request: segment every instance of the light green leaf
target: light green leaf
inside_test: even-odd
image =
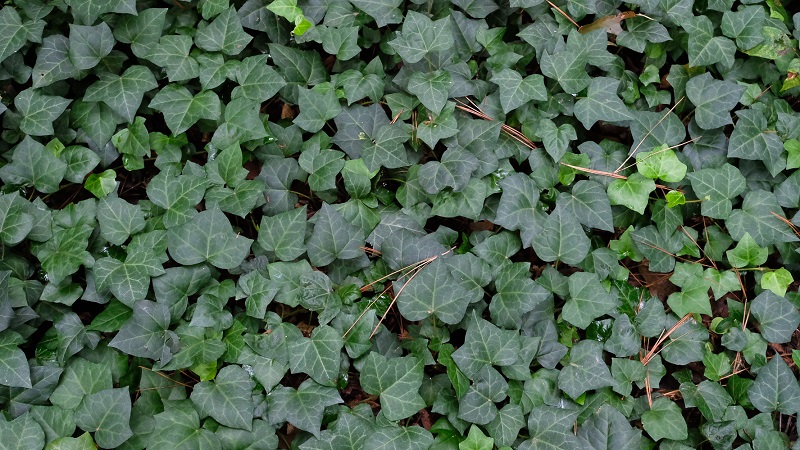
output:
[[[472,425],[470,428],[467,438],[463,441],[459,443],[458,448],[460,450],[485,450],[494,448],[494,439],[483,434],[479,427]]]
[[[207,261],[216,267],[222,269],[231,269],[240,265],[249,254],[252,240],[234,233],[231,224],[225,215],[218,209],[210,209],[197,214],[191,221],[169,229],[167,238],[170,255],[178,263],[188,265],[201,263]]]
[[[701,211],[704,216],[719,219],[728,219],[732,210],[732,204],[731,200],[744,191],[746,186],[744,177],[736,167],[727,163],[719,168],[709,168],[691,172],[687,176],[696,194],[701,201]]]
[[[545,261],[550,262],[558,260],[574,266],[584,260],[590,249],[590,242],[583,229],[573,215],[564,208],[557,207],[537,229],[532,238],[531,244],[538,257]]]
[[[190,398],[202,415],[208,415],[221,424],[226,426],[250,431],[252,427],[253,415],[253,406],[251,398],[251,392],[255,386],[255,382],[251,377],[242,367],[235,365],[223,367],[214,380],[202,382],[194,386]]]
[[[793,333],[800,324],[800,313],[794,305],[782,296],[780,296],[770,290],[765,290],[758,295],[751,303],[751,312],[760,325],[760,329],[762,336],[770,342],[779,343],[790,342]]]
[[[113,75],[107,75],[88,87],[83,98],[85,102],[95,102],[102,101],[125,121],[132,123],[141,103],[145,93],[158,87],[155,78],[150,70],[143,66],[134,65],[128,68],[121,76]]]
[[[108,169],[98,174],[90,174],[87,178],[84,184],[85,189],[86,189],[98,198],[103,198],[112,192],[113,192],[117,189],[116,172],[112,169]]]
[[[627,121],[633,118],[633,115],[628,108],[617,95],[620,82],[616,79],[605,77],[596,77],[591,80],[588,90],[587,96],[578,100],[575,104],[574,110],[575,116],[583,125],[588,130],[598,121],[610,122],[611,123]]]
[[[667,303],[675,314],[681,317],[689,313],[712,315],[711,306],[708,293],[708,286],[702,286],[688,289],[684,288],[682,291],[673,293],[667,298]]]
[[[768,249],[758,245],[748,232],[745,233],[737,244],[735,248],[729,250],[725,253],[731,265],[736,268],[751,267],[757,267],[765,263],[768,257]]]
[[[209,24],[200,23],[194,40],[196,46],[204,50],[213,52],[218,51],[228,55],[238,55],[252,39],[243,29],[235,8],[232,6],[220,14]]]
[[[782,267],[774,271],[763,273],[761,280],[761,285],[762,289],[767,289],[779,296],[784,297],[788,287],[794,280],[790,272]]]
[[[334,387],[322,386],[307,378],[297,389],[280,386],[273,390],[269,397],[270,404],[269,413],[270,418],[275,423],[285,420],[297,427],[319,437],[325,407],[340,403],[343,401]]]
[[[636,163],[638,172],[645,177],[652,179],[660,179],[666,182],[679,182],[686,176],[687,166],[680,161],[673,150],[664,145],[649,152],[639,152],[636,156]]]
[[[533,100],[547,101],[547,92],[544,85],[543,76],[536,74],[523,78],[518,71],[506,68],[499,72],[494,74],[490,80],[493,83],[497,85],[500,93],[500,101],[505,114]]]
[[[404,20],[401,31],[397,32],[395,39],[389,42],[390,46],[397,52],[406,63],[415,63],[420,61],[431,52],[443,52],[448,50],[453,46],[454,42],[449,15],[434,22],[426,15],[413,11],[408,11]]]
[[[94,67],[105,57],[112,51],[115,41],[110,28],[104,21],[95,26],[85,26],[70,24],[69,45],[69,52],[70,58],[76,69],[83,70],[90,69]]]
[[[422,361],[412,356],[389,359],[377,352],[370,352],[365,358],[360,377],[361,385],[367,393],[380,396],[381,409],[382,413],[388,420],[395,421],[404,419],[416,413],[426,405],[418,392],[422,384],[423,378],[423,366]]]
[[[649,194],[656,189],[654,181],[645,177],[638,173],[634,173],[626,179],[616,179],[609,185],[607,189],[609,200],[612,205],[622,205],[643,215],[644,211],[649,202]]]
[[[19,93],[14,99],[14,104],[22,116],[22,119],[19,126],[21,131],[26,134],[33,136],[44,136],[54,134],[53,123],[67,108],[71,100],[61,97],[42,94],[38,89],[30,88]]]
[[[606,292],[605,288],[600,283],[600,279],[595,273],[587,272],[576,272],[569,277],[569,286],[570,298],[563,307],[562,314],[565,320],[582,329],[586,328],[594,319],[613,312],[619,305],[619,301],[614,294]]]
[[[131,401],[129,392],[127,388],[120,388],[116,389],[108,389],[87,395],[75,412],[75,423],[86,432],[94,432],[94,440],[100,446],[106,448],[113,448],[119,446],[131,437],[133,433],[130,427],[131,409]]]
[[[715,80],[709,72],[692,78],[686,84],[686,95],[695,106],[695,120],[700,127],[706,130],[722,127],[732,123],[729,113],[738,103],[745,87],[731,82]]]
[[[344,344],[338,331],[327,325],[316,327],[309,338],[302,338],[289,343],[289,351],[295,356],[290,359],[290,367],[293,373],[304,373],[309,375],[313,380],[322,385],[335,386],[339,374],[341,350]]]
[[[149,105],[153,109],[163,113],[165,122],[175,136],[187,130],[199,120],[204,119],[215,121],[219,119],[221,112],[221,103],[216,93],[212,91],[203,91],[194,95],[185,87],[175,84],[169,84],[163,88],[154,96]]]
[[[770,359],[766,366],[760,368],[755,380],[748,390],[748,397],[754,407],[760,411],[769,413],[774,411],[778,411],[784,414],[793,414],[797,412],[800,399],[800,386],[792,371],[778,354]]]

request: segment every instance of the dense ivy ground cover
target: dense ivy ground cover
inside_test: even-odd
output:
[[[410,0],[173,0],[16,0],[0,8],[0,89],[3,130],[0,145],[0,448],[341,449],[797,449],[799,297],[795,280],[800,261],[800,112],[800,19],[776,0]]]

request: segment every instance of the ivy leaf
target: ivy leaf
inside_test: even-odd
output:
[[[603,405],[578,428],[578,436],[584,449],[599,450],[609,450],[627,448],[639,448],[641,440],[641,431],[633,428],[626,417],[612,406],[608,405]]]
[[[773,193],[760,190],[754,190],[747,193],[742,204],[741,208],[732,212],[726,222],[731,237],[735,240],[740,240],[746,233],[750,233],[757,244],[763,246],[784,242],[794,242],[799,240],[786,223],[781,220],[785,216]]]
[[[638,173],[634,173],[626,179],[616,179],[609,185],[607,189],[609,200],[612,205],[622,205],[643,215],[649,201],[649,195],[656,187],[654,181]]]
[[[304,243],[306,232],[306,223],[307,209],[304,205],[302,208],[297,208],[272,216],[263,216],[260,224],[258,242],[261,247],[268,251],[274,252],[277,258],[283,261],[291,261],[300,256],[307,250]]]
[[[590,85],[591,79],[586,72],[585,67],[588,62],[588,57],[584,51],[574,51],[564,50],[553,55],[547,52],[544,53],[541,58],[541,69],[543,74],[549,78],[556,80],[566,93],[572,94],[576,94]]]
[[[638,172],[645,177],[652,179],[661,179],[666,182],[679,182],[686,176],[687,166],[678,159],[674,151],[663,145],[661,147],[649,152],[639,152],[636,156],[636,163]]]
[[[24,352],[17,346],[24,342],[23,338],[15,332],[8,329],[0,332],[0,385],[11,387],[32,388],[30,368],[29,364]]]
[[[729,113],[738,103],[745,89],[746,88],[731,82],[715,80],[709,72],[692,78],[686,84],[686,95],[695,106],[695,119],[700,127],[706,130],[722,127],[732,123]]]
[[[701,66],[707,66],[719,63],[725,67],[729,67],[733,65],[734,55],[736,51],[736,47],[732,41],[727,38],[719,36],[714,36],[714,26],[710,19],[706,16],[694,16],[680,23],[689,36],[687,53],[689,57],[689,64],[694,67]]]
[[[94,26],[85,26],[70,24],[69,47],[69,52],[70,58],[75,68],[82,70],[90,69],[94,67],[105,57],[112,51],[115,41],[110,28],[104,21],[98,25]]]
[[[225,148],[235,144],[264,138],[268,136],[265,126],[259,115],[260,105],[259,103],[240,97],[232,100],[225,106],[224,117],[224,123],[217,129],[212,138],[212,145],[216,145],[219,148]]]
[[[655,442],[665,438],[672,440],[682,440],[688,438],[688,427],[682,415],[679,407],[669,399],[663,397],[654,400],[651,408],[643,413],[641,419],[645,430]]]
[[[92,266],[94,260],[90,253],[86,251],[89,238],[93,229],[87,225],[76,225],[78,226],[62,229],[54,232],[53,237],[35,250],[36,256],[41,261],[42,267],[47,273],[52,283],[60,283],[68,276],[78,271],[81,265]]]
[[[115,389],[109,389],[87,395],[75,412],[75,422],[83,431],[94,432],[94,440],[100,446],[106,448],[114,448],[122,444],[133,435],[130,425],[131,411],[131,402],[129,393],[127,388],[119,388]]]
[[[210,209],[197,214],[192,221],[168,230],[167,240],[170,254],[177,263],[188,265],[201,263],[207,261],[216,267],[222,269],[231,269],[239,266],[249,253],[252,240],[234,233],[231,224],[225,215],[218,209]]]
[[[448,94],[453,83],[450,73],[443,70],[439,70],[428,73],[420,72],[415,72],[409,77],[407,89],[411,93],[417,96],[420,102],[433,114],[438,115],[442,110],[447,102]]]
[[[792,372],[780,356],[776,355],[772,357],[765,367],[760,368],[755,380],[748,390],[748,397],[753,406],[760,411],[769,413],[774,411],[778,411],[785,414],[794,414],[797,410],[797,406],[800,399],[800,386]]]
[[[268,55],[260,55],[246,58],[241,61],[236,72],[236,80],[239,86],[235,87],[231,94],[232,99],[240,96],[253,101],[262,102],[266,101],[273,97],[286,83],[282,76],[271,67],[267,65]]]
[[[158,88],[155,78],[150,70],[143,66],[134,65],[128,68],[121,76],[113,75],[106,75],[88,87],[83,98],[85,102],[103,102],[123,119],[129,123],[132,123],[142,101],[145,92]]]
[[[10,163],[0,168],[0,178],[6,183],[13,185],[32,186],[37,190],[44,193],[52,193],[58,191],[60,183],[66,173],[67,165],[55,156],[45,147],[27,135],[15,148]]]
[[[78,76],[80,72],[73,64],[69,52],[70,42],[65,36],[59,35],[52,35],[44,38],[31,74],[33,88],[39,88],[51,85],[53,82],[64,80]],[[6,7],[4,10],[11,9]]]
[[[118,349],[126,354],[159,360],[164,364],[172,358],[172,348],[177,342],[177,338],[172,331],[168,331],[170,320],[170,313],[166,304],[144,300],[134,303],[133,315],[123,326],[108,346]]]
[[[539,122],[539,126],[537,132],[543,141],[545,149],[550,156],[556,161],[560,161],[569,148],[569,143],[577,138],[577,134],[573,126],[569,124],[563,124],[558,126],[551,120],[546,119]]]
[[[511,111],[533,100],[546,101],[548,97],[544,84],[543,77],[537,74],[527,76],[523,79],[518,71],[506,68],[494,74],[490,80],[493,83],[497,85],[500,93],[500,101],[503,108],[503,112],[507,114]]]
[[[612,78],[604,77],[596,77],[591,80],[588,90],[587,96],[578,100],[575,104],[574,111],[575,116],[583,125],[588,130],[598,121],[611,122],[611,123],[627,121],[634,117],[627,107],[617,95],[620,83],[620,81]]]
[[[748,232],[745,233],[737,244],[735,248],[729,250],[725,253],[731,265],[736,268],[751,267],[757,267],[765,263],[768,257],[768,249],[758,245]]]
[[[464,374],[474,381],[484,366],[508,366],[513,364],[517,361],[520,345],[517,331],[504,330],[483,319],[472,316],[467,329],[465,343],[452,354],[452,358]]]
[[[347,260],[356,258],[364,253],[361,248],[365,241],[364,231],[347,222],[338,210],[324,202],[322,206],[316,214],[316,222],[312,233],[308,241],[308,246],[307,250],[310,262],[315,266],[325,266],[337,259]]]
[[[165,250],[164,231],[156,231],[149,234],[140,234],[136,236],[128,247],[128,252],[124,262],[114,258],[108,257],[97,260],[93,269],[98,289],[109,289],[121,301],[129,306],[142,299],[147,295],[150,284],[150,277],[160,275],[164,273],[158,253]]]
[[[155,64],[166,69],[168,79],[172,82],[176,82],[190,80],[200,76],[200,67],[197,60],[190,53],[192,46],[192,40],[190,36],[182,35],[165,35],[160,38],[157,45],[153,47],[151,51],[146,58]]]
[[[615,295],[606,292],[605,288],[600,283],[600,279],[597,274],[589,272],[576,272],[569,277],[569,286],[570,298],[563,307],[562,314],[565,320],[582,329],[586,328],[595,319],[603,315],[612,313],[620,303]]]
[[[750,50],[765,40],[761,30],[766,18],[766,14],[763,7],[758,5],[752,6],[745,6],[735,11],[726,10],[723,14],[721,24],[721,30],[727,37],[735,39],[737,47],[742,50]]]
[[[370,434],[364,444],[363,448],[379,450],[424,450],[430,448],[434,440],[429,431],[419,426],[412,426],[404,427],[391,425],[377,428],[374,433]]]
[[[32,414],[26,413],[12,420],[0,421],[0,435],[3,439],[9,449],[38,448],[44,448],[46,441],[46,436],[41,425],[37,422]],[[11,9],[9,7],[4,9]]]
[[[496,416],[498,411],[495,403],[502,401],[507,397],[508,383],[501,374],[497,370],[490,366],[484,366],[476,376],[475,381],[469,388],[466,394],[460,399],[458,407],[458,418],[465,421],[484,425],[490,423]]]
[[[158,43],[163,31],[166,18],[167,8],[149,8],[139,11],[138,15],[124,15],[119,17],[115,25],[113,30],[115,38],[120,42],[130,44],[132,53],[139,58],[145,58]]]
[[[397,296],[397,304],[400,312],[406,319],[414,321],[424,319],[434,315],[446,324],[455,324],[462,320],[470,299],[467,289],[451,272],[448,268],[448,258],[440,257],[425,266],[412,278],[403,283],[399,281],[395,282],[395,289],[403,288],[402,294]]]
[[[38,28],[38,33],[40,36],[45,22],[41,20],[24,23],[15,8],[10,6],[0,9],[0,61],[4,61],[11,55],[20,50],[28,40],[29,34]]]
[[[314,89],[299,89],[299,102],[300,114],[294,119],[294,123],[304,130],[313,133],[320,131],[327,121],[337,116],[342,110],[340,103],[333,89],[322,93]]]
[[[211,23],[207,24],[201,23],[198,28],[194,41],[196,46],[200,48],[211,52],[220,51],[227,55],[238,55],[252,39],[243,29],[235,8],[231,6],[215,18]]]
[[[216,93],[212,91],[203,91],[195,95],[184,87],[173,83],[162,88],[152,99],[149,106],[155,110],[163,113],[167,125],[175,136],[187,130],[200,119],[218,120],[221,113],[221,103]]]
[[[367,393],[380,396],[381,410],[384,416],[391,421],[402,420],[415,414],[426,405],[419,393],[423,378],[423,366],[422,361],[412,356],[390,359],[376,352],[370,352],[366,357],[362,368],[360,381],[363,388]]]
[[[403,19],[403,15],[399,7],[403,0],[378,1],[372,0],[350,0],[350,3],[375,19],[377,27],[382,28],[390,24],[402,23]]]
[[[528,269],[523,267],[526,276],[518,276],[519,270],[515,265],[508,264],[505,268],[501,269],[495,280],[496,293],[492,298],[489,307],[492,319],[497,325],[508,328],[520,328],[522,324],[522,316],[526,313],[534,310],[536,306],[546,301],[549,296],[548,292],[541,286],[528,277]]]
[[[719,219],[728,219],[732,210],[732,199],[746,190],[746,180],[739,170],[727,163],[719,168],[709,168],[690,172],[687,176],[696,194],[701,201],[701,211],[704,216]]]
[[[782,267],[774,271],[763,273],[761,281],[761,288],[769,290],[781,297],[785,296],[788,287],[794,280],[790,272]]]
[[[233,365],[222,368],[214,380],[202,382],[194,386],[190,398],[202,415],[208,415],[221,424],[230,427],[252,431],[253,413],[253,407],[251,397],[251,392],[256,385],[247,372],[239,366]]]
[[[398,31],[396,37],[388,43],[401,57],[403,61],[410,64],[418,62],[431,52],[443,52],[448,50],[453,46],[454,42],[449,16],[433,21],[425,15],[414,11],[408,11],[403,22],[402,29]]]
[[[193,448],[208,449],[220,446],[218,439],[208,430],[203,429],[200,425],[200,420],[197,412],[189,399],[170,402],[165,410],[153,416],[154,427],[147,440],[148,447],[186,449]]]
[[[583,225],[587,227],[600,229],[606,231],[613,231],[612,213],[609,198],[603,186],[596,182],[589,180],[581,180],[574,185],[570,193],[559,193],[558,202],[559,206],[572,213],[575,218]]]
[[[775,176],[786,168],[786,159],[780,137],[775,132],[767,132],[767,120],[760,111],[749,109],[736,112],[738,118],[734,130],[731,134],[728,150],[728,156],[742,159],[763,161],[770,173]]]
[[[800,313],[794,305],[785,298],[776,294],[770,290],[765,290],[758,295],[751,303],[751,312],[759,323],[761,333],[769,342],[780,343],[790,342],[793,333],[800,324]]]
[[[290,366],[293,373],[306,373],[315,381],[322,385],[335,386],[339,371],[341,350],[344,344],[338,331],[328,325],[324,325],[314,329],[310,338],[303,338],[289,343],[289,351],[296,356],[290,359]]]
[[[543,450],[555,448],[581,448],[580,443],[572,430],[578,412],[544,405],[534,407],[528,417],[528,427],[530,438],[517,447],[521,450]]]
[[[494,448],[494,439],[483,434],[479,427],[472,425],[466,439],[458,444],[458,450],[482,450],[492,448]]]
[[[153,177],[147,187],[148,198],[156,205],[165,209],[164,222],[165,226],[169,228],[186,222],[197,215],[195,208],[203,198],[207,185],[206,179],[198,176],[186,174],[180,174],[170,168],[162,171]]]
[[[53,123],[66,109],[71,101],[63,97],[46,95],[41,93],[39,89],[29,88],[19,93],[14,99],[14,103],[19,112],[23,116],[19,126],[21,131],[26,134],[33,136],[41,136],[50,135],[54,134]]]
[[[0,194],[0,240],[4,244],[11,246],[15,245],[23,241],[30,231],[33,229],[34,223],[33,217],[27,213],[27,205],[24,199],[15,193],[9,194]],[[2,171],[0,171],[0,176],[2,175]]]
[[[584,260],[590,249],[590,242],[583,229],[572,214],[565,209],[557,207],[538,228],[532,237],[531,244],[538,257],[545,261],[551,262],[558,260],[574,266]]]
[[[429,161],[421,167],[419,173],[421,186],[428,194],[435,194],[441,191],[447,187],[451,187],[455,191],[459,191],[465,188],[469,180],[471,175],[477,168],[479,163],[476,157],[470,152],[458,147],[454,147],[445,151],[440,161]]]
[[[336,178],[345,164],[343,153],[335,150],[321,149],[317,147],[313,147],[302,152],[298,160],[301,168],[306,171],[309,175],[308,183],[310,188],[315,191],[323,191],[336,189]]]
[[[270,402],[271,408],[269,409],[270,419],[285,420],[301,429],[312,433],[315,437],[319,437],[325,407],[340,403],[343,401],[334,387],[322,386],[309,379],[303,382],[297,389],[282,386],[273,390],[270,395]]]
[[[558,387],[575,400],[586,391],[608,386],[613,386],[615,382],[608,367],[603,359],[603,343],[591,340],[584,340],[575,344],[569,352],[569,361],[561,371],[558,377]]]

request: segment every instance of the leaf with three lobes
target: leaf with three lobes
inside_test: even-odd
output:
[[[316,215],[316,223],[307,244],[307,250],[310,261],[314,266],[325,266],[337,259],[353,259],[363,254],[361,247],[364,245],[365,238],[363,230],[347,222],[335,206],[324,203]]]
[[[336,388],[319,385],[311,379],[307,379],[296,389],[289,387],[279,386],[272,391],[269,398],[270,404],[269,413],[270,419],[276,423],[286,421],[301,429],[312,433],[315,437],[319,437],[325,407],[341,403],[342,400]]]
[[[341,350],[344,344],[338,331],[327,325],[316,327],[309,338],[302,338],[289,343],[289,352],[295,356],[290,359],[291,373],[306,373],[315,381],[321,385],[330,386],[335,386],[339,374]]]
[[[403,291],[397,296],[397,305],[400,312],[406,319],[414,321],[422,320],[434,315],[446,324],[457,324],[463,317],[470,300],[469,292],[463,283],[453,275],[448,266],[449,257],[439,257],[421,269],[411,278],[406,281],[395,281],[395,292]]]
[[[418,391],[422,384],[423,378],[423,365],[422,361],[412,356],[397,358],[387,358],[377,352],[372,352],[367,355],[362,368],[360,379],[364,390],[370,394],[380,396],[381,409],[386,418],[392,421],[402,420],[415,414],[425,406],[424,402]]]
[[[231,269],[239,266],[249,254],[252,240],[235,233],[227,217],[218,208],[198,213],[191,221],[169,229],[167,239],[170,254],[175,261],[181,264],[188,265],[198,264],[207,261],[216,267],[222,269]]]
[[[84,96],[83,101],[92,102],[102,101],[125,121],[132,123],[141,103],[145,93],[158,87],[155,77],[149,69],[143,66],[134,65],[128,68],[121,76],[113,75],[101,76],[101,79],[88,87]]]
[[[14,99],[14,103],[17,109],[22,116],[19,126],[20,131],[31,136],[43,136],[54,134],[53,123],[64,112],[72,101],[62,97],[43,94],[38,89],[30,88],[18,93]]]
[[[169,84],[158,92],[151,101],[149,106],[155,110],[163,113],[165,121],[173,135],[178,135],[187,130],[200,119],[218,120],[221,113],[221,103],[216,93],[212,91],[203,91],[194,95],[185,87],[175,84]]]
[[[131,399],[127,388],[118,388],[105,390],[87,395],[75,412],[75,423],[86,432],[94,432],[95,442],[100,446],[106,448],[114,448],[120,445],[133,435],[130,425],[131,409]]]
[[[251,431],[252,427],[253,415],[253,405],[251,397],[251,392],[256,385],[250,376],[242,367],[235,365],[223,367],[213,381],[205,381],[195,385],[190,398],[201,414],[209,416],[221,424],[229,427]]]
[[[243,29],[235,7],[231,6],[226,10],[215,18],[211,23],[205,25],[201,24],[197,31],[194,41],[196,46],[200,48],[211,52],[220,51],[227,55],[238,55],[252,39]]]

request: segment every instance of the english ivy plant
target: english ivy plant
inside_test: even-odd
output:
[[[798,449],[800,305],[800,14],[776,0],[174,0],[9,0],[0,9],[0,437],[0,448],[374,449]]]

